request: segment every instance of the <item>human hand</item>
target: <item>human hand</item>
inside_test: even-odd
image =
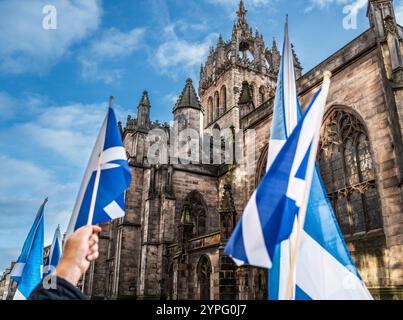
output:
[[[76,286],[81,277],[88,269],[91,262],[96,260],[99,256],[98,245],[99,240],[98,235],[102,230],[99,226],[86,226],[79,229],[67,239],[61,259],[59,264],[55,271],[55,275],[67,281]]]

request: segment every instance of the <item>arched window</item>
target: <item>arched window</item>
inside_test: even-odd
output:
[[[197,266],[197,271],[198,283],[200,300],[211,300],[211,296],[210,292],[211,288],[211,270],[212,272],[210,261],[208,257],[204,256],[202,256],[199,261],[199,262]]]
[[[208,113],[207,120],[208,118],[207,122],[210,123],[213,121],[213,98],[211,97],[208,98],[208,104],[207,102],[208,108],[207,106],[208,111],[206,112]]]
[[[221,113],[224,114],[227,110],[227,98],[226,87],[224,86],[223,85],[220,91],[221,103]]]
[[[265,89],[262,85],[259,89],[259,97],[258,106],[262,105],[265,101]]]
[[[206,221],[207,217],[207,207],[204,200],[202,195],[197,191],[193,191],[185,198],[185,203],[189,203],[191,216],[194,227],[193,230],[193,235],[197,237],[198,236],[206,235],[207,229]]]
[[[213,128],[213,132],[212,132],[210,149],[211,151],[210,157],[211,161],[211,164],[221,164],[221,155],[220,157],[222,145],[221,140],[221,131],[220,126],[216,123]]]
[[[219,93],[216,91],[214,95],[214,104],[215,113],[214,115],[216,120],[219,117],[220,113],[220,102]]]
[[[334,109],[327,118],[323,126],[319,158],[320,171],[329,196],[337,216],[343,234],[349,235],[372,230],[382,228],[380,204],[370,146],[367,133],[361,121],[352,112],[348,112],[342,109]]]
[[[268,144],[262,149],[261,154],[257,163],[257,168],[255,180],[255,186],[257,187],[265,174],[267,170],[268,152]]]

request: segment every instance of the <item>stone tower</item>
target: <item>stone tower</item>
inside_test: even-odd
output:
[[[237,130],[240,125],[240,117],[238,104],[243,82],[247,82],[250,87],[254,108],[258,108],[270,99],[274,94],[276,79],[280,61],[280,55],[274,41],[272,49],[266,48],[263,37],[257,29],[254,33],[246,19],[247,11],[242,0],[237,13],[237,19],[233,26],[231,39],[225,42],[220,34],[216,48],[211,48],[206,64],[201,67],[199,94],[205,112],[204,127],[207,130],[217,127],[224,129],[233,126]]]
[[[176,146],[173,146],[177,151],[178,156],[181,160],[182,163],[199,163],[201,152],[201,137],[203,130],[203,112],[202,107],[198,98],[191,79],[187,79],[186,84],[173,110],[174,124],[174,134],[180,136]]]

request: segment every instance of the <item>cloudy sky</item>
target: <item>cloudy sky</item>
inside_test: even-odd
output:
[[[38,208],[45,197],[50,197],[46,212],[46,243],[50,242],[57,224],[66,228],[87,160],[106,109],[108,95],[115,95],[118,114],[123,122],[129,113],[135,116],[137,104],[144,89],[149,91],[152,104],[152,118],[169,122],[173,105],[187,78],[191,77],[197,82],[200,65],[206,57],[210,46],[216,44],[220,32],[227,40],[230,36],[239,0],[128,0],[112,1],[90,0],[1,0],[0,6],[0,115],[0,273],[18,254]],[[367,0],[245,0],[249,23],[263,33],[267,46],[275,37],[281,45],[284,17],[288,13],[290,17],[290,35],[306,72],[369,27],[365,15]],[[57,30],[43,30],[43,7],[48,4],[54,5],[57,10]],[[357,29],[347,30],[343,29],[343,7],[350,4],[357,14]],[[403,23],[403,0],[395,0],[397,16]]]

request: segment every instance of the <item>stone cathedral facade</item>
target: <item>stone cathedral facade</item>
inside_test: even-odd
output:
[[[232,135],[240,134],[246,136],[250,128],[255,130],[257,151],[254,171],[244,175],[243,164],[184,164],[180,162],[158,165],[150,165],[147,158],[149,144],[148,132],[158,129],[169,134],[169,125],[151,121],[152,96],[145,91],[138,106],[136,118],[129,116],[122,132],[132,171],[132,183],[126,194],[126,217],[104,225],[100,241],[100,258],[93,264],[81,283],[84,292],[93,299],[265,299],[267,295],[267,274],[265,270],[247,267],[237,268],[222,251],[250,196],[256,187],[265,170],[277,76],[281,55],[275,41],[268,49],[262,35],[248,24],[246,8],[241,0],[231,38],[226,42],[221,36],[202,67],[197,92],[193,81],[188,79],[179,100],[173,108],[173,117],[180,131],[190,127],[206,139],[216,129],[226,129]],[[392,0],[370,0],[368,7],[369,29],[304,75],[300,63],[295,54],[295,61],[301,107],[305,107],[321,84],[322,73],[329,69],[333,75],[322,132],[318,162],[324,183],[349,249],[364,281],[376,298],[403,298],[403,141],[403,28],[396,23]],[[243,150],[244,154],[250,152],[246,141]],[[234,141],[233,137],[223,137],[224,141]]]

